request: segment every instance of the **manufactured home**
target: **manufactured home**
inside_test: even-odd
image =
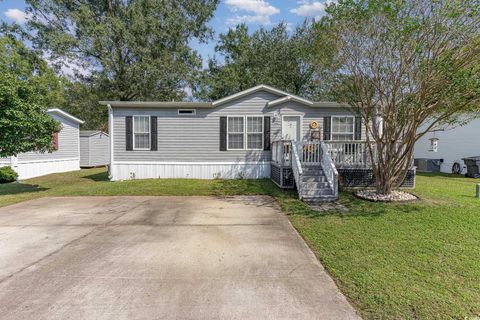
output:
[[[47,112],[50,116],[61,124],[61,130],[57,133],[52,133],[54,136],[54,151],[45,153],[35,152],[22,153],[17,155],[6,158],[0,158],[0,166],[11,166],[18,174],[19,180],[22,180],[54,173],[73,171],[80,169],[80,157],[79,126],[84,122],[60,109],[49,109]]]
[[[446,173],[452,173],[463,174],[468,171],[462,159],[470,157],[476,157],[480,156],[480,139],[478,139],[480,132],[480,119],[476,118],[463,125],[446,125],[440,128],[436,128],[419,139],[416,144],[414,154],[416,164],[419,170],[426,171],[438,171]]]
[[[213,102],[139,102],[105,101],[99,103],[109,107],[110,159],[109,175],[111,180],[158,178],[233,179],[239,178],[254,179],[270,178],[281,187],[297,187],[300,197],[307,200],[333,200],[338,196],[338,180],[348,186],[362,186],[374,184],[365,141],[366,131],[361,119],[354,114],[344,105],[331,102],[315,102],[265,85],[261,85]],[[410,182],[415,177],[410,175]]]
[[[101,131],[96,130],[92,131],[80,131],[80,166],[83,168],[87,168],[105,166],[109,165],[109,137],[107,133]]]

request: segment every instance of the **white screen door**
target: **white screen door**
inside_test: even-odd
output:
[[[282,138],[285,140],[289,140],[298,141],[300,140],[301,118],[300,116],[285,116],[283,117]]]

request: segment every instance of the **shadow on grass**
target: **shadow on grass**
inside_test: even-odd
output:
[[[281,190],[272,182],[268,179],[258,180],[236,179],[238,180],[215,180],[215,183],[212,189],[215,194],[220,196],[231,195],[263,195],[276,196],[280,195],[284,193],[288,193]]]
[[[12,195],[25,193],[40,192],[45,191],[50,189],[48,188],[38,186],[40,185],[29,184],[18,182],[14,182],[12,183],[4,184],[0,184],[0,196],[3,195]]]
[[[104,171],[106,172],[102,172],[90,175],[84,176],[83,178],[92,180],[93,181],[98,182],[105,181],[109,181],[108,176],[108,172]]]
[[[357,217],[366,218],[378,218],[388,213],[411,214],[420,211],[419,202],[401,203],[388,203],[372,202],[356,198],[354,195],[348,192],[341,192],[338,202],[338,209],[318,210],[314,209],[307,204],[299,200],[291,198],[289,199],[279,199],[285,211],[290,215],[301,215],[310,218],[316,218],[328,216],[337,216],[341,218],[353,218]],[[336,207],[334,205],[330,207]]]

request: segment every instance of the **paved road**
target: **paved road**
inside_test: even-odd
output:
[[[270,197],[71,197],[67,198],[44,198],[0,208],[0,314],[2,319],[280,319],[356,319],[356,313]]]

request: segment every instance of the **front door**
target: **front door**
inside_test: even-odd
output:
[[[284,116],[283,118],[282,131],[282,138],[285,140],[289,140],[298,141],[300,140],[301,118],[300,116]]]

